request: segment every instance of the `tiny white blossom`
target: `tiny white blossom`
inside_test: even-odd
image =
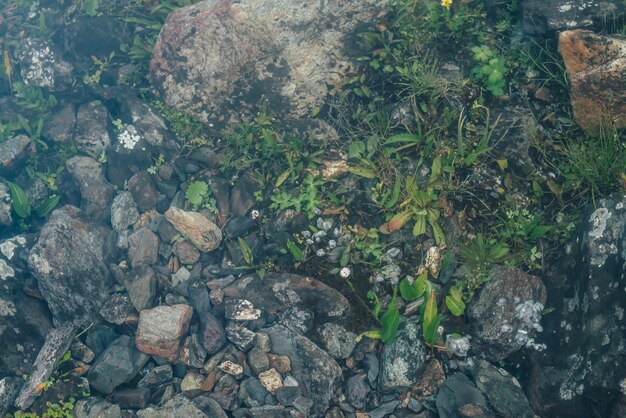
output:
[[[347,279],[351,274],[351,269],[348,267],[343,267],[340,271],[340,277]]]

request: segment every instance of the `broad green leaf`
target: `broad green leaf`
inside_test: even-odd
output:
[[[390,209],[394,207],[394,206],[397,202],[400,194],[401,188],[401,180],[399,176],[397,176],[394,185],[392,193],[390,198],[387,202],[386,201],[384,206],[386,209]]]
[[[387,139],[385,142],[386,145],[394,144],[399,143],[413,143],[417,144],[421,141],[421,137],[415,134],[412,134],[406,133],[404,134],[400,134],[394,135]]]
[[[414,288],[418,298],[422,296],[425,293],[429,286],[428,277],[428,273],[424,272],[417,277],[413,284],[413,288]]]
[[[417,237],[424,234],[426,231],[426,215],[421,215],[421,214],[415,216],[415,224],[413,230],[413,234],[416,238]]]
[[[253,265],[253,254],[251,249],[247,243],[242,237],[238,237],[238,241],[239,247],[242,252],[243,257],[245,262],[249,265]]]
[[[85,0],[84,5],[85,14],[88,16],[97,16],[100,5],[99,0]]]
[[[260,268],[256,270],[256,272],[260,279],[263,280],[266,274],[266,269],[264,268]]]
[[[400,321],[400,315],[397,306],[397,297],[394,293],[394,297],[387,307],[386,311],[381,318],[382,331],[381,332],[381,340],[385,343],[389,343],[393,342],[396,336]]]
[[[59,203],[60,197],[59,195],[52,195],[40,206],[36,209],[36,213],[39,217],[43,217],[45,216],[53,210],[57,205]]]
[[[351,244],[348,244],[344,250],[341,257],[340,262],[340,266],[342,267],[346,267],[349,263],[350,260]]]
[[[399,287],[400,293],[402,297],[405,301],[412,301],[418,298],[417,290],[409,282],[408,278],[404,278],[400,283]]]
[[[425,305],[425,309],[423,315],[423,325],[425,331],[431,323],[435,318],[437,314],[436,297],[434,288],[430,293]]]
[[[377,294],[370,290],[369,292],[368,290],[367,296],[369,300],[374,301],[374,308],[372,312],[374,317],[378,320],[379,315],[382,308],[379,298]]]
[[[442,315],[437,315],[424,330],[423,335],[425,341],[429,344],[433,345],[437,344],[439,338],[439,334],[438,329],[443,317]]]
[[[276,185],[277,188],[281,186],[289,177],[292,172],[292,169],[290,168],[286,170],[277,178]]]
[[[458,317],[463,315],[466,307],[464,302],[462,298],[462,295],[459,289],[455,287],[450,289],[450,294],[446,298],[446,305],[450,311],[453,315]]]
[[[437,221],[433,221],[433,220],[429,218],[429,223],[433,231],[433,234],[436,242],[439,247],[441,247],[445,245],[445,236],[442,230]]]
[[[296,262],[298,262],[302,261],[303,257],[302,251],[293,241],[289,239],[287,242],[287,246],[291,254]]]
[[[432,183],[438,179],[441,173],[442,166],[441,157],[439,155],[434,158],[432,165],[431,170],[430,182]]]
[[[22,218],[25,218],[29,216],[31,212],[31,208],[30,203],[27,196],[23,190],[20,186],[12,182],[5,181],[9,188],[14,210],[17,215]]]
[[[348,171],[354,174],[364,178],[373,179],[377,178],[377,177],[376,173],[369,169],[364,167],[358,166],[353,166],[348,168]]]
[[[374,329],[376,330],[372,330],[366,331],[362,333],[356,337],[356,341],[359,342],[363,337],[367,337],[371,339],[381,339],[382,335],[381,330],[380,330]]]

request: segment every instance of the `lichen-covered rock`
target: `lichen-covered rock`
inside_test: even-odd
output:
[[[78,109],[76,119],[77,121],[75,135],[75,141],[77,149],[93,157],[97,157],[110,148],[111,140],[107,130],[109,117],[108,111],[101,101],[93,101],[81,105]]]
[[[539,278],[528,275],[516,268],[496,266],[489,273],[489,279],[472,302],[468,311],[473,333],[472,345],[475,351],[489,359],[496,361],[502,360],[512,353],[525,346],[539,348],[531,335],[542,330],[540,322],[546,299],[546,288]]]
[[[6,183],[0,182],[0,226],[6,226],[11,225],[13,221],[12,214],[12,207],[9,189]]]
[[[617,0],[528,0],[521,2],[523,11],[523,27],[525,32],[531,34],[543,34],[568,29],[589,28],[593,26],[600,26],[609,16],[614,19],[626,15],[626,6],[623,1]]]
[[[60,91],[68,89],[74,82],[72,65],[64,60],[54,44],[48,40],[36,38],[27,38],[22,43],[19,58],[21,71],[20,73],[25,82],[30,85],[43,88],[52,91]]]
[[[618,399],[624,396],[626,373],[623,363],[626,344],[626,323],[623,318],[626,307],[626,274],[624,268],[626,264],[626,195],[616,194],[608,198],[597,200],[595,205],[586,209],[583,214],[581,227],[572,244],[560,261],[547,271],[544,280],[548,289],[548,305],[556,310],[545,317],[543,338],[548,350],[532,357],[533,363],[530,382],[527,392],[533,408],[540,416],[560,415],[581,416],[620,416]]]
[[[585,131],[591,134],[597,134],[602,124],[610,120],[618,127],[626,127],[626,37],[601,35],[585,30],[563,31],[559,36],[559,50],[563,58],[570,82],[570,98],[577,124]]]
[[[245,0],[238,2],[207,0],[175,11],[169,15],[155,47],[151,64],[151,75],[154,85],[163,95],[167,104],[189,112],[205,122],[220,123],[253,111],[260,103],[283,109],[295,116],[305,115],[322,104],[333,81],[340,82],[339,75],[350,71],[354,66],[352,58],[346,54],[348,41],[360,25],[371,24],[384,9],[387,1],[371,0],[314,3],[304,0]]]
[[[113,283],[104,256],[103,249],[109,230],[104,226],[91,223],[82,219],[80,210],[72,206],[65,206],[54,211],[40,233],[38,242],[31,251],[28,260],[30,270],[37,280],[39,289],[46,300],[51,311],[56,325],[69,321],[88,324],[96,320],[101,306],[108,297]]]
[[[182,395],[177,395],[162,406],[157,408],[151,407],[138,411],[136,416],[139,418],[169,418],[174,417],[197,418],[210,418],[196,406],[193,402]]]
[[[68,105],[63,107],[55,113],[52,116],[48,121],[44,123],[42,134],[43,137],[58,144],[70,144],[74,137],[74,133],[76,126],[76,112],[73,105]]]
[[[179,232],[187,237],[200,251],[207,252],[215,250],[219,245],[222,239],[222,233],[218,226],[213,223],[200,213],[185,211],[172,206],[165,212],[165,217],[174,227]]]
[[[73,413],[76,418],[120,418],[123,416],[119,405],[110,403],[103,399],[94,397],[90,397],[88,398],[79,400],[75,405]]]
[[[16,135],[4,141],[0,141],[0,173],[7,173],[13,171],[22,164],[29,154],[29,146],[31,145],[29,137],[25,135]]]
[[[139,213],[137,209],[137,206],[130,192],[126,191],[119,192],[113,200],[111,207],[111,223],[114,230],[118,231],[122,231],[133,225],[139,219]]]
[[[114,195],[113,186],[105,179],[102,165],[92,158],[85,156],[76,156],[66,161],[66,166],[68,171],[73,177],[81,192],[81,208],[86,216],[102,220],[109,218],[109,207]]]
[[[426,348],[421,340],[421,334],[420,327],[412,321],[408,320],[404,320],[400,324],[396,338],[393,342],[385,345],[381,357],[379,381],[381,390],[388,392],[408,388],[415,384],[422,372],[426,357]]]

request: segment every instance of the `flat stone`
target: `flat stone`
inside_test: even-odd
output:
[[[181,392],[190,398],[200,395],[202,392],[202,387],[205,380],[205,377],[197,373],[188,373],[183,379],[181,383]]]
[[[177,272],[171,275],[172,284],[175,288],[181,284],[185,283],[190,279],[191,275],[191,273],[184,267],[180,267]]]
[[[322,341],[322,343],[327,352],[336,359],[345,359],[349,357],[356,344],[356,334],[346,330],[343,326],[333,323],[326,323],[321,326],[319,331]]]
[[[210,313],[206,313],[203,318],[201,318],[204,324],[202,335],[202,343],[208,354],[213,354],[219,351],[226,343],[226,332],[220,320]]]
[[[291,362],[289,357],[285,355],[277,355],[268,353],[267,355],[270,362],[270,367],[276,369],[280,373],[286,374],[291,372]]]
[[[446,379],[446,381],[440,390],[437,396],[436,401],[437,412],[441,418],[455,418],[459,416],[457,410],[467,405],[476,405],[488,409],[488,404],[486,398],[475,386],[468,377],[461,373],[455,373]],[[479,413],[478,417],[484,416]]]
[[[247,355],[248,363],[250,367],[254,373],[258,374],[267,370],[270,368],[270,363],[267,354],[260,349],[255,347],[249,351]]]
[[[288,386],[284,386],[282,387],[278,387],[275,391],[275,396],[279,403],[285,406],[292,406],[296,399],[301,396],[301,392],[298,387]]]
[[[27,158],[30,141],[29,137],[25,135],[15,135],[4,141],[0,142],[0,173],[7,173],[16,170],[24,161]]]
[[[282,379],[281,375],[273,368],[261,373],[260,372],[258,377],[260,382],[266,390],[267,390],[274,395],[277,389],[283,386]]]
[[[231,322],[230,322],[225,329],[226,333],[226,338],[236,346],[240,350],[243,352],[247,352],[254,344],[255,333],[243,325]]]
[[[139,382],[137,386],[140,387],[148,387],[149,389],[153,389],[171,380],[173,376],[172,366],[167,364],[165,365],[155,367],[148,372]]]
[[[241,366],[230,361],[225,361],[218,366],[219,369],[223,371],[223,372],[233,376],[238,376],[242,375],[244,371],[242,366]]]
[[[86,215],[95,219],[106,220],[110,215],[109,208],[114,196],[114,192],[113,188],[104,175],[104,167],[92,157],[82,156],[76,156],[66,160],[66,165],[67,171],[71,174],[79,188],[81,193],[81,208]]]
[[[5,377],[0,380],[0,416],[4,416],[13,405],[14,401],[18,394],[24,382],[22,379],[15,377]]]
[[[181,394],[169,400],[162,406],[157,408],[151,407],[138,411],[136,416],[139,418],[170,418],[174,417],[197,418],[214,418],[209,416],[208,416],[191,401]]]
[[[156,297],[156,289],[157,281],[154,271],[148,266],[143,266],[134,269],[126,276],[124,276],[123,283],[129,295],[132,304],[138,312],[150,308],[153,304]]]
[[[188,265],[194,264],[198,262],[200,258],[200,253],[196,247],[193,244],[186,240],[177,240],[174,244],[172,248],[172,252],[178,257],[181,264]]]
[[[234,320],[239,321],[249,321],[258,319],[261,315],[261,311],[259,309],[255,309],[253,304],[249,301],[244,299],[230,299],[225,301],[225,315],[226,319]]]
[[[358,374],[348,379],[346,387],[346,393],[348,400],[353,407],[359,410],[365,410],[368,401],[368,397],[371,391],[371,389],[367,382],[367,376],[364,374]]]
[[[139,213],[137,209],[137,206],[130,192],[126,191],[121,191],[114,197],[111,207],[111,223],[114,230],[121,231],[135,224],[139,218]]]
[[[78,109],[76,119],[77,121],[75,139],[77,149],[95,158],[109,149],[111,142],[107,127],[109,116],[107,109],[101,101],[93,101],[81,105]]]
[[[196,333],[186,338],[180,353],[180,360],[188,366],[195,368],[202,368],[204,365],[204,361],[207,355],[207,353],[200,340]]]
[[[120,406],[120,408],[127,409],[140,409],[145,407],[149,403],[151,391],[146,387],[140,387],[138,388],[125,388],[116,390],[113,396],[112,401]]]
[[[246,379],[242,382],[240,386],[240,390],[238,394],[238,398],[244,402],[248,407],[255,407],[264,405],[269,394],[269,392],[265,389],[257,378],[252,377]]]
[[[133,196],[138,208],[142,212],[147,212],[156,208],[158,201],[158,192],[150,174],[145,171],[141,171],[134,174],[128,182],[128,190]]]
[[[122,418],[122,414],[120,406],[109,402],[103,399],[95,397],[90,397],[88,398],[77,401],[75,406],[73,412],[75,418]]]
[[[132,267],[137,267],[156,264],[158,257],[158,252],[159,240],[156,234],[146,227],[142,227],[129,236],[129,249],[128,253]]]
[[[410,388],[417,380],[421,374],[422,368],[425,363],[427,349],[422,342],[422,335],[420,327],[412,321],[404,319],[400,324],[396,338],[392,343],[384,345],[381,360],[381,371],[379,377],[379,383],[382,390],[386,392]]]
[[[204,217],[201,213],[184,211],[173,206],[166,211],[165,215],[166,219],[182,234],[190,239],[190,240],[200,251],[207,252],[215,250],[219,245],[222,239],[221,229]]]
[[[182,304],[170,306],[161,306],[154,308],[141,311],[135,341],[138,349],[143,353],[156,355],[174,361],[178,359],[178,351],[180,346],[181,338],[187,334],[193,310],[190,306]]]

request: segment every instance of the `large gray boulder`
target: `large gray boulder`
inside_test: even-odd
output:
[[[328,2],[313,2],[306,0],[242,0],[238,2],[217,0],[207,0],[178,10],[170,14],[155,45],[151,66],[151,75],[154,86],[160,91],[168,105],[190,112],[204,122],[221,123],[256,110],[256,105],[268,105],[296,116],[303,116],[322,104],[333,82],[341,83],[341,75],[350,71],[355,64],[348,54],[350,42],[358,27],[372,23],[385,7],[386,0],[348,0]]]
[[[601,0],[597,1],[581,0],[527,0],[521,2],[523,13],[523,25],[524,31],[530,34],[541,34],[569,29],[588,28],[605,24],[607,19],[623,17],[626,13],[626,4],[620,0]]]
[[[68,321],[87,325],[98,318],[98,312],[112,289],[113,282],[103,252],[103,247],[109,231],[106,227],[91,223],[81,218],[81,212],[78,208],[68,205],[54,211],[40,233],[39,240],[29,254],[28,262],[31,272],[37,280],[39,289],[54,317],[54,323],[58,326]]]
[[[626,353],[626,324],[624,320],[626,279],[626,195],[618,194],[597,201],[595,206],[587,209],[583,214],[581,226],[571,246],[563,255],[560,263],[556,263],[543,277],[548,291],[547,306],[556,309],[544,318],[544,341],[547,345],[547,351],[534,355],[527,393],[534,409],[540,416],[575,416],[580,417],[603,416],[623,416],[617,409],[623,400],[626,375],[624,360]]]

